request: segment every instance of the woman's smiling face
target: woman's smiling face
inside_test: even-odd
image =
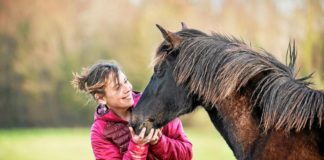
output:
[[[125,75],[121,72],[119,72],[119,78],[117,83],[117,79],[111,74],[108,79],[105,86],[105,93],[104,97],[103,97],[106,102],[106,103],[110,109],[114,109],[114,108],[118,109],[131,107],[134,103],[133,97],[132,94],[132,86]]]

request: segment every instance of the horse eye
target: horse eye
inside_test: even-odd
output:
[[[158,77],[164,76],[163,75],[164,71],[159,67],[155,67],[154,70],[154,74]]]
[[[156,73],[158,69],[158,67],[156,65],[154,68],[154,73]]]

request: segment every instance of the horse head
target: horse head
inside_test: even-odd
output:
[[[204,36],[205,34],[199,31],[190,29],[182,22],[182,30],[175,33],[166,30],[159,25],[156,25],[161,32],[164,40],[158,48],[155,57],[155,61],[154,72],[139,101],[132,114],[131,124],[134,128],[136,133],[140,132],[141,128],[146,127],[147,134],[151,128],[160,128],[175,118],[186,113],[190,112],[198,105],[197,98],[194,98],[194,94],[189,93],[188,88],[183,84],[177,83],[174,75],[174,71],[178,55],[181,49],[181,45],[184,40],[193,37],[200,36]]]

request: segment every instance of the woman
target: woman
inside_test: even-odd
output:
[[[123,73],[115,63],[105,62],[99,62],[90,67],[84,69],[81,74],[75,74],[72,83],[76,89],[83,91],[89,94],[95,99],[98,104],[95,114],[94,122],[91,128],[91,142],[94,155],[96,159],[179,159],[183,160],[188,159],[192,159],[192,145],[188,140],[185,134],[180,120],[176,119],[170,122],[161,129],[152,129],[145,138],[144,135],[146,128],[143,128],[137,136],[131,127],[128,127],[132,109],[137,103],[141,95],[140,93],[132,91],[132,86]]]

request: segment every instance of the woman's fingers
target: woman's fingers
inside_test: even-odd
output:
[[[131,135],[131,137],[134,137],[135,134],[133,129],[134,128],[130,127],[129,128]]]
[[[139,138],[142,139],[143,139],[146,131],[146,127],[143,127],[139,135]]]
[[[162,136],[162,130],[160,128],[157,133],[157,136],[160,137]]]
[[[143,127],[140,133],[138,134],[140,135],[136,135],[133,128],[131,127],[129,127],[131,135],[132,136],[135,143],[140,144],[145,144],[149,143],[152,144],[156,144],[162,135],[161,129],[156,129],[152,128],[147,136],[145,136],[145,133],[147,129],[145,128],[147,127]]]
[[[156,129],[154,134],[150,142],[151,146],[152,145],[158,144],[157,143],[161,137],[162,136],[162,132],[161,129]]]
[[[152,138],[154,134],[154,129],[152,128],[149,133],[146,137],[146,138],[149,142]]]
[[[158,138],[158,135],[159,129],[156,129],[152,138],[154,140]]]

